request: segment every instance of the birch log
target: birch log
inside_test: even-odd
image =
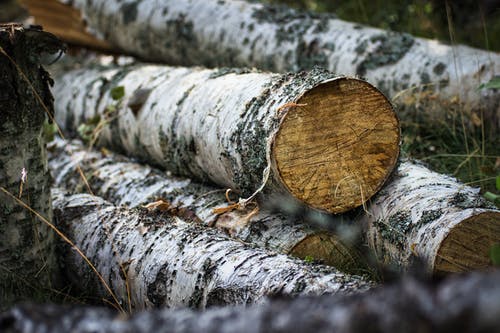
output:
[[[409,278],[396,284],[358,295],[340,296],[301,297],[293,300],[273,299],[259,305],[234,307],[214,308],[201,312],[187,309],[165,309],[139,313],[128,316],[120,315],[108,309],[90,307],[25,305],[16,307],[0,315],[0,329],[7,333],[36,333],[41,332],[62,333],[70,332],[81,333],[102,332],[114,333],[143,332],[171,333],[226,332],[254,333],[311,332],[323,333],[334,332],[353,333],[376,332],[396,332],[419,333],[444,332],[498,332],[500,325],[500,275],[498,271],[490,274],[472,274],[445,280],[435,287]]]
[[[21,25],[13,24],[0,24],[0,297],[1,301],[0,308],[17,301],[46,296],[43,291],[55,286],[57,270],[54,233],[22,204],[29,206],[41,216],[50,221],[52,216],[48,167],[42,128],[48,112],[52,111],[53,101],[49,87],[51,80],[48,74],[40,65],[40,59],[43,53],[58,53],[62,46],[61,42],[53,35],[34,27],[26,28]]]
[[[54,211],[59,226],[91,260],[120,301],[136,309],[164,306],[169,307],[187,306],[201,308],[212,305],[254,303],[266,296],[279,294],[298,295],[359,292],[368,289],[372,284],[360,277],[343,274],[330,267],[318,265],[309,265],[297,259],[247,246],[216,231],[194,223],[184,222],[181,218],[163,213],[152,213],[142,209],[132,209],[118,208],[97,197],[85,194],[68,196],[58,190],[53,193]],[[98,297],[110,296],[93,273],[89,270],[79,255],[67,246],[62,257],[71,280],[79,287]]]
[[[386,186],[376,195],[368,208],[368,213],[361,216],[360,220],[367,228],[368,242],[383,262],[408,267],[412,254],[423,259],[430,271],[438,274],[446,272],[461,272],[474,269],[483,269],[492,265],[489,251],[493,245],[500,242],[500,211],[492,204],[483,199],[478,189],[467,186],[453,178],[433,172],[421,165],[403,161]]]
[[[253,197],[265,184],[270,192],[287,194],[316,209],[336,213],[346,211],[363,204],[381,187],[395,165],[399,150],[399,124],[390,102],[375,88],[361,79],[337,77],[320,69],[305,73],[282,75],[227,68],[214,70],[134,64],[120,67],[113,66],[88,68],[71,72],[59,78],[53,91],[56,98],[56,120],[67,131],[76,131],[79,125],[93,121],[97,115],[109,121],[99,137],[100,143],[167,169],[176,174],[211,182],[236,190],[244,197]],[[109,106],[117,104],[108,93],[115,87],[125,87],[125,96],[115,112],[110,115]]]
[[[277,72],[296,71],[318,65],[337,73],[362,76],[375,84],[391,97],[405,91],[404,97],[397,100],[414,104],[428,103],[431,108],[440,100],[440,112],[446,114],[452,101],[457,99],[462,110],[467,111],[471,109],[482,110],[486,119],[500,128],[499,106],[500,94],[498,90],[477,90],[479,85],[500,74],[500,54],[460,45],[450,46],[436,41],[413,37],[409,35],[385,31],[339,20],[335,16],[294,11],[285,7],[276,7],[234,0],[221,1],[213,0],[202,1],[108,0],[74,0],[73,6],[80,9],[88,24],[91,32],[130,54],[149,60],[165,62],[176,65],[233,66],[252,66]],[[401,112],[402,119],[406,120],[407,115]]]
[[[331,218],[328,222],[332,225],[347,224],[362,225],[369,245],[382,263],[404,270],[410,268],[414,257],[421,257],[429,271],[434,273],[457,272],[485,268],[491,265],[489,251],[492,245],[500,242],[500,212],[481,197],[478,189],[467,186],[450,177],[436,173],[417,163],[406,161],[400,163],[393,176],[381,191],[373,198],[365,211]],[[123,161],[119,162],[111,161],[114,157],[84,151],[76,145],[69,145],[61,152],[63,142],[59,141],[53,148],[58,151],[50,163],[57,186],[66,186],[72,189],[85,190],[84,184],[74,169],[78,162],[88,176],[92,188],[99,194],[117,204],[136,205],[156,196],[168,198],[173,204],[193,210],[203,221],[214,223],[215,215],[211,214],[211,209],[225,200],[222,193],[210,192],[187,181],[167,182],[165,175],[156,175],[152,169]],[[361,262],[352,248],[347,248],[335,238],[319,237],[307,237],[291,250],[292,245],[304,236],[301,224],[291,224],[283,219],[258,216],[254,217],[252,225],[238,229],[241,217],[231,212],[216,223],[236,227],[236,234],[241,240],[282,252],[288,252],[302,257],[309,256],[318,259],[322,259],[338,268],[356,271],[355,265]],[[365,265],[357,269],[365,269]]]
[[[366,273],[366,267],[353,247],[346,245],[333,233],[323,230],[319,230],[307,225],[299,218],[286,217],[281,214],[272,214],[261,210],[255,214],[253,206],[246,209],[229,211],[220,215],[214,214],[213,209],[227,206],[224,190],[206,185],[197,184],[188,179],[169,176],[159,170],[133,162],[126,158],[107,152],[90,151],[77,140],[69,142],[58,139],[49,148],[49,165],[54,181],[54,186],[64,188],[72,192],[83,192],[88,190],[76,167],[78,166],[87,177],[86,181],[93,193],[118,206],[139,207],[163,199],[170,205],[169,210],[183,215],[185,219],[222,229],[243,242],[248,244],[304,259],[312,258],[317,262],[333,266],[344,271]]]

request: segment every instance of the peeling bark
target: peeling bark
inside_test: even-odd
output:
[[[167,200],[170,204],[169,210],[183,216],[186,220],[211,226],[228,231],[231,235],[244,243],[305,259],[310,258],[317,262],[333,266],[343,271],[354,272],[366,272],[366,267],[361,262],[356,250],[346,245],[335,235],[328,231],[315,229],[307,225],[299,218],[288,218],[281,214],[276,214],[260,211],[255,215],[251,215],[254,207],[241,210],[229,211],[220,215],[214,214],[213,209],[227,206],[224,190],[215,187],[195,183],[188,179],[169,176],[159,170],[133,162],[129,159],[109,152],[104,153],[86,149],[77,139],[69,142],[59,139],[49,146],[49,165],[54,181],[54,186],[64,188],[73,192],[86,192],[87,187],[77,170],[78,165],[87,177],[87,181],[94,194],[99,196],[117,206],[140,207],[161,198]]]
[[[295,198],[319,210],[337,213],[362,205],[381,187],[395,165],[399,150],[399,124],[391,105],[381,93],[365,81],[344,77],[334,77],[329,72],[318,70],[305,73],[282,75],[245,70],[224,68],[212,70],[134,64],[127,66],[97,66],[74,71],[60,77],[55,87],[57,121],[67,131],[73,131],[96,116],[109,121],[99,137],[100,144],[116,149],[171,171],[172,173],[211,182],[239,191],[243,197],[253,197],[266,184],[268,192],[279,193]],[[120,86],[125,87],[125,96],[115,112],[109,112],[109,106],[116,104],[109,92]]]
[[[458,272],[484,268],[492,265],[489,253],[491,247],[500,241],[500,211],[492,204],[483,199],[478,189],[467,186],[453,178],[433,172],[421,165],[403,161],[388,183],[373,199],[368,208],[368,213],[360,217],[360,222],[367,226],[367,236],[369,244],[383,262],[404,267],[409,266],[412,255],[422,258],[430,271],[435,273]]]
[[[259,301],[265,296],[281,294],[290,295],[313,295],[327,293],[340,293],[359,292],[368,289],[372,284],[360,277],[344,274],[331,267],[318,265],[308,265],[302,261],[272,252],[250,247],[231,239],[214,229],[207,228],[195,223],[184,222],[181,218],[163,213],[152,213],[142,209],[132,209],[118,208],[97,197],[84,194],[68,196],[55,190],[54,195],[54,212],[59,227],[66,233],[94,264],[122,303],[127,305],[129,296],[131,308],[138,309],[163,306],[168,307],[187,306],[201,308],[213,305],[236,304],[247,304]],[[76,286],[96,297],[110,296],[74,249],[67,247],[63,255],[66,271]]]
[[[48,171],[44,140],[42,129],[46,114],[45,106],[50,113],[52,111],[53,101],[49,88],[51,81],[48,74],[40,65],[40,58],[43,53],[56,53],[63,47],[56,37],[35,27],[26,28],[17,24],[0,24],[0,186],[2,190],[0,194],[0,292],[1,306],[6,306],[12,302],[45,296],[38,294],[52,286],[56,276],[57,264],[54,252],[54,236],[47,226],[5,192],[6,191],[19,199],[49,221],[52,217],[50,194],[50,177]]]
[[[167,309],[144,312],[125,317],[117,314],[108,309],[84,307],[25,305],[16,307],[0,315],[0,328],[5,333],[66,332],[82,333],[99,332],[119,333],[132,332],[136,333],[149,332],[195,333],[202,332],[238,332],[243,333],[272,332],[342,332],[346,333],[367,332],[406,332],[410,333],[443,332],[497,332],[500,328],[500,272],[486,274],[475,273],[446,280],[435,286],[408,278],[394,285],[381,288],[361,294],[345,296],[333,295],[292,299],[271,299],[262,304],[245,307],[212,308],[202,312],[186,309],[171,310]]]
[[[500,96],[498,90],[477,90],[480,83],[484,83],[500,73],[500,54],[460,45],[450,46],[436,41],[413,37],[409,35],[381,30],[339,20],[333,15],[300,12],[284,7],[276,7],[241,1],[220,1],[212,0],[200,2],[187,1],[121,0],[76,0],[71,4],[80,10],[89,24],[89,30],[118,48],[146,60],[161,61],[176,65],[234,66],[250,66],[280,72],[310,69],[316,64],[334,72],[364,76],[392,97],[404,92],[397,100],[401,105],[426,103],[431,107],[439,103],[438,111],[444,116],[449,116],[449,106],[457,104],[467,114],[471,109],[484,112],[484,116],[493,125],[500,129],[500,119],[498,115]],[[407,116],[401,109],[401,118],[410,120],[414,116],[409,107]]]

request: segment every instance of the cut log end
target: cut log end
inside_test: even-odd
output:
[[[470,217],[455,226],[449,233],[439,248],[433,271],[437,274],[443,274],[449,272],[463,272],[478,269],[484,269],[492,266],[489,251],[494,244],[500,243],[500,213],[496,212],[486,212]]]
[[[332,213],[341,213],[360,206],[378,191],[395,166],[399,152],[400,135],[399,122],[390,103],[384,95],[367,82],[353,78],[337,78],[323,83],[306,92],[295,102],[297,106],[289,108],[275,139],[273,153],[279,176],[290,192],[296,197],[314,208]]]
[[[361,261],[360,256],[358,256],[356,250],[344,244],[335,236],[330,233],[324,232],[319,232],[305,238],[292,248],[290,255],[306,260],[312,260],[319,261],[323,264],[329,265],[346,272],[359,274],[362,273],[366,273],[366,268]]]

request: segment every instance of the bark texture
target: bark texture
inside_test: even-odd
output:
[[[318,265],[309,265],[297,259],[251,247],[231,239],[219,232],[165,213],[152,213],[142,209],[132,209],[118,208],[97,197],[84,194],[65,196],[62,192],[54,191],[54,210],[59,226],[91,260],[121,302],[135,309],[165,306],[170,307],[187,306],[201,308],[214,305],[255,303],[265,296],[280,294],[295,295],[360,292],[373,285],[360,277],[341,273],[334,268]],[[66,270],[76,286],[96,297],[109,297],[93,271],[89,270],[79,255],[72,248],[67,248],[63,254]]]
[[[366,225],[368,242],[382,262],[403,266],[408,266],[413,255],[423,259],[430,271],[436,273],[464,271],[483,268],[492,265],[489,252],[493,245],[500,242],[500,211],[492,204],[483,199],[478,189],[467,186],[453,178],[433,172],[421,165],[406,161],[400,164],[392,178],[373,200],[368,207],[368,213],[360,217],[360,222]]]
[[[84,147],[79,140],[67,141],[58,139],[49,146],[49,167],[53,176],[54,186],[64,188],[72,192],[84,192],[88,190],[77,169],[78,165],[85,175],[93,193],[118,206],[138,207],[155,202],[160,198],[166,200],[169,206],[162,208],[180,215],[194,223],[202,223],[208,226],[214,226],[227,232],[244,243],[271,250],[279,253],[288,254],[304,259],[311,258],[318,262],[351,272],[365,270],[356,250],[344,244],[337,236],[330,232],[313,228],[300,219],[263,211],[253,214],[254,206],[241,210],[232,210],[220,215],[214,214],[213,209],[228,206],[224,190],[209,186],[195,183],[188,179],[169,176],[154,168],[136,163],[125,157],[108,152],[100,152]]]
[[[43,289],[51,287],[57,265],[54,253],[54,234],[32,214],[4,192],[4,190],[15,196],[51,222],[52,217],[50,193],[50,178],[48,170],[44,138],[42,134],[43,123],[47,116],[41,100],[51,113],[53,101],[49,88],[51,81],[48,74],[39,64],[42,53],[57,53],[62,46],[56,37],[35,27],[25,28],[16,24],[0,24],[0,186],[2,190],[0,194],[0,296],[3,306],[22,299],[30,299]]]
[[[261,213],[250,220],[250,225],[241,223],[248,211],[241,213],[231,212],[217,218],[211,210],[225,201],[224,192],[214,192],[208,187],[195,184],[188,180],[183,180],[156,173],[153,169],[123,160],[118,161],[111,154],[85,152],[82,148],[74,143],[63,148],[64,142],[59,140],[53,147],[55,158],[51,159],[51,166],[57,186],[63,186],[79,191],[85,191],[85,186],[74,168],[78,162],[86,174],[93,190],[115,204],[135,206],[161,196],[172,203],[173,207],[186,208],[206,223],[229,229],[242,241],[269,248],[279,252],[290,253],[303,258],[309,256],[344,270],[353,271],[367,269],[356,252],[342,244],[351,244],[341,228],[347,224],[362,226],[369,245],[381,262],[401,270],[407,270],[413,263],[414,257],[421,257],[430,272],[439,273],[463,271],[484,268],[491,265],[489,250],[493,244],[500,242],[500,212],[480,196],[479,189],[467,186],[450,177],[433,172],[422,165],[411,161],[401,162],[391,179],[364,210],[330,218],[323,222],[331,225],[338,234],[337,238],[326,234],[316,233],[297,222],[298,218]]]
[[[477,90],[480,83],[484,83],[500,73],[500,54],[489,52],[461,45],[453,46],[434,41],[368,27],[339,20],[334,16],[295,11],[285,7],[276,7],[233,0],[223,1],[211,0],[201,2],[197,1],[113,0],[74,0],[71,5],[81,10],[89,25],[89,30],[120,49],[144,59],[165,62],[176,65],[233,66],[250,66],[280,72],[309,69],[316,64],[334,72],[364,76],[392,97],[405,90],[404,98],[397,98],[403,103],[436,105],[437,94],[441,113],[445,113],[453,99],[458,99],[459,108],[469,112],[471,108],[484,111],[486,118],[500,128],[500,118],[498,114],[500,94],[497,90]],[[402,111],[402,120],[407,118]]]
[[[128,66],[116,66],[87,68],[70,72],[58,79],[54,90],[57,122],[68,131],[75,131],[80,125],[94,121],[97,116],[108,121],[99,138],[100,143],[167,169],[173,173],[211,182],[239,191],[242,197],[253,196],[265,184],[270,192],[285,194],[320,210],[339,213],[361,205],[381,187],[395,165],[399,150],[399,124],[391,105],[381,93],[365,81],[344,77],[335,77],[329,72],[318,70],[305,73],[282,75],[227,68],[213,70],[133,64]],[[112,113],[109,106],[117,104],[110,94],[117,87],[124,87],[125,96]]]
[[[86,307],[75,307],[27,305],[19,306],[0,315],[0,328],[5,333],[66,332],[82,333],[99,332],[119,333],[164,332],[180,333],[215,332],[239,332],[243,333],[272,332],[343,332],[347,333],[382,332],[434,333],[439,332],[498,332],[500,327],[500,275],[497,271],[489,274],[475,273],[446,280],[436,286],[410,279],[406,279],[396,284],[358,295],[340,296],[301,297],[296,299],[272,299],[262,304],[246,307],[235,307],[215,308],[200,312],[186,309],[172,310],[165,309],[139,313],[127,317],[121,316],[107,309]]]

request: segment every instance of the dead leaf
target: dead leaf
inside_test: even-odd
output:
[[[169,202],[164,199],[160,198],[160,199],[154,202],[149,203],[145,205],[142,206],[150,211],[155,210],[165,211],[169,211],[171,207],[171,206],[170,202]]]

